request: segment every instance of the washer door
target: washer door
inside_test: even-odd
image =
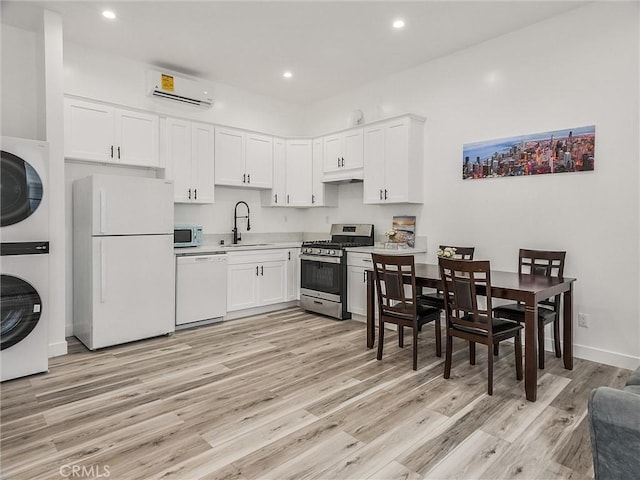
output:
[[[2,274],[0,278],[0,289],[1,293],[0,306],[1,317],[0,324],[0,350],[7,349],[27,337],[36,326],[41,316],[41,299],[37,291],[28,282],[16,277]]]
[[[0,170],[1,209],[0,226],[5,227],[22,221],[34,213],[42,201],[43,193],[43,186],[41,178],[35,170],[28,162],[17,156],[5,151],[1,151]]]

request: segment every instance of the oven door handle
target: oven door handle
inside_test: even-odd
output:
[[[341,263],[341,257],[323,256],[318,255],[314,255],[300,254],[300,260],[305,260],[309,261],[326,263],[339,264]]]

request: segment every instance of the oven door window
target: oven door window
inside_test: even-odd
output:
[[[34,287],[22,279],[9,275],[0,275],[0,282],[1,299],[0,304],[1,319],[0,326],[1,350],[11,347],[28,336],[38,323],[41,315],[41,299]]]
[[[343,266],[340,264],[309,260],[301,260],[301,288],[311,290],[337,295],[341,295],[341,273]]]
[[[41,178],[30,164],[19,157],[8,152],[1,151],[0,168],[1,211],[0,226],[4,227],[15,224],[24,220],[34,213],[42,201],[43,189]]]

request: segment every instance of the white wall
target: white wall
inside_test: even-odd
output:
[[[1,57],[0,80],[1,120],[0,127],[2,135],[39,140],[46,140],[44,107],[44,77],[42,59],[42,32],[37,33],[2,24],[0,30],[0,53]]]
[[[62,70],[62,25],[58,14],[47,13],[38,17],[39,30],[34,32],[3,24],[1,30],[1,84],[0,95],[1,115],[0,133],[4,135],[45,141],[49,142],[49,215],[50,219],[49,290],[49,357],[66,353],[65,326],[66,319],[65,306],[65,237],[63,199],[64,177],[64,162],[62,148],[62,105],[61,92]]]
[[[575,355],[630,368],[637,366],[640,358],[639,273],[639,91],[638,3],[603,3],[586,6],[519,31],[406,71],[313,105],[309,112],[308,133],[343,128],[345,119],[354,108],[363,109],[366,121],[409,111],[426,116],[424,185],[425,199],[423,207],[386,207],[386,211],[362,205],[359,195],[362,187],[349,185],[348,196],[341,189],[340,210],[311,211],[307,217],[307,231],[346,215],[352,220],[375,221],[378,233],[390,226],[392,215],[417,212],[417,234],[428,236],[429,260],[435,261],[435,249],[439,243],[476,245],[477,258],[491,259],[494,268],[515,271],[519,247],[567,250],[566,275],[575,277],[574,315],[581,311],[590,315],[589,329],[574,327]],[[462,181],[461,174],[463,143],[593,124],[597,125],[595,171],[547,176]]]

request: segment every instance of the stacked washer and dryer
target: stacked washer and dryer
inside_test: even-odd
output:
[[[0,259],[1,320],[0,331],[0,381],[8,380],[47,371],[48,367],[49,255],[48,146],[45,142],[9,137],[0,137],[1,155],[0,180],[1,184]]]

